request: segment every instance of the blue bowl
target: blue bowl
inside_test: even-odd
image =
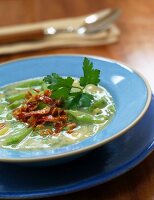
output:
[[[35,150],[13,150],[0,148],[0,161],[24,163],[34,162],[47,164],[49,160],[52,163],[59,163],[74,159],[93,149],[113,140],[125,133],[131,128],[140,120],[147,110],[151,101],[151,90],[146,80],[140,75],[120,62],[100,57],[87,56],[93,63],[95,68],[101,70],[100,84],[108,90],[113,97],[116,107],[116,113],[113,119],[107,127],[94,135],[78,143],[55,149]],[[11,83],[32,78],[44,76],[52,73],[53,72],[60,74],[62,76],[67,76],[80,77],[82,74],[82,64],[84,56],[86,55],[53,55],[51,56],[34,57],[23,59],[21,59],[1,64],[0,71],[0,87]]]

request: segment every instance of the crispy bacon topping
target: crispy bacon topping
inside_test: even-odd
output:
[[[40,110],[35,110],[28,112],[22,112],[22,113],[24,117],[28,117],[40,115],[44,115],[49,113],[50,111],[50,107],[48,106]]]
[[[49,135],[56,134],[60,132],[66,127],[68,133],[72,133],[74,128],[76,127],[76,123],[68,122],[68,117],[66,112],[61,108],[59,107],[62,105],[62,101],[51,98],[52,92],[51,90],[45,90],[43,94],[38,90],[34,89],[35,93],[36,94],[32,94],[29,90],[25,96],[25,100],[22,105],[13,111],[13,114],[16,119],[27,124],[32,127],[41,129],[40,134],[43,135]],[[46,123],[51,124],[52,124],[53,130],[50,129],[45,127]]]

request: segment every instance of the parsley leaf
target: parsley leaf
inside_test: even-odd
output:
[[[82,95],[80,97],[79,103],[79,107],[89,107],[91,104],[93,99],[94,99],[92,95],[87,93],[82,93]]]
[[[70,77],[64,78],[55,73],[50,74],[52,75],[48,75],[42,80],[47,84],[48,89],[52,90],[52,98],[58,99],[62,99],[64,103],[64,107],[68,109],[77,109],[81,107],[89,107],[94,99],[92,95],[84,92],[84,87],[88,84],[92,84],[96,85],[98,84],[100,80],[99,78],[100,74],[100,70],[94,69],[93,68],[93,64],[88,58],[84,58],[83,64],[83,68],[84,76],[80,78],[79,82],[81,87],[79,87],[73,86],[74,79]],[[80,90],[76,92],[71,92],[72,87],[73,88],[77,88]]]
[[[69,98],[65,100],[65,107],[68,109],[77,109],[78,107],[79,102],[81,94],[83,93],[81,92],[73,92],[75,93],[70,93],[69,97],[67,97]]]
[[[72,85],[74,81],[75,80],[70,77],[64,78],[63,78],[58,75],[59,74],[53,73],[52,74],[47,76],[43,79],[44,81],[45,82],[49,84],[48,88],[53,91],[52,96],[53,98],[58,99],[64,99],[68,98],[70,92],[72,87]]]
[[[96,69],[93,69],[93,65],[92,61],[91,63],[89,59],[85,57],[83,63],[83,68],[84,76],[80,78],[80,85],[84,87],[88,84],[92,84],[97,85],[100,81],[99,77],[100,75],[100,70]]]
[[[80,92],[73,92],[75,93],[70,93],[70,95],[66,101],[65,99],[65,107],[68,109],[77,109],[81,107],[88,107],[90,106],[93,99],[93,96],[91,94]]]

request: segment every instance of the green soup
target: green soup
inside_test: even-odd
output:
[[[64,128],[59,134],[55,135],[41,135],[39,128],[35,128],[29,127],[26,123],[19,121],[14,117],[12,113],[16,108],[20,107],[25,97],[25,93],[33,88],[37,89],[42,90],[42,79],[35,79],[15,83],[4,87],[0,89],[0,147],[6,148],[17,149],[35,149],[56,148],[79,142],[91,136],[96,133],[100,130],[104,128],[111,120],[115,112],[115,106],[113,100],[111,96],[106,89],[100,86],[96,86],[91,84],[87,85],[84,89],[85,92],[90,94],[94,96],[92,104],[88,107],[83,107],[79,109],[75,109],[67,110],[66,111],[71,118],[74,119],[77,124],[77,126],[70,135]],[[47,125],[48,129],[52,128],[52,124],[48,123]],[[76,86],[78,85],[78,80],[76,79],[73,84]],[[73,89],[73,93],[77,89]]]

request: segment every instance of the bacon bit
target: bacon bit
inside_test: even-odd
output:
[[[61,106],[62,105],[62,101],[60,100],[55,100],[55,105],[57,106]]]
[[[19,120],[22,119],[23,123],[24,121],[24,117],[22,113],[24,109],[22,108],[24,107],[20,107],[20,108],[15,109],[13,112],[14,117]]]
[[[49,108],[48,106],[40,110],[37,110],[29,112],[22,112],[22,114],[26,117],[28,117],[38,115],[44,115],[49,113],[50,111],[50,106]]]
[[[41,124],[40,124],[36,126],[36,128],[41,129],[45,129],[45,126]]]
[[[67,114],[63,109],[58,106],[62,106],[62,101],[60,100],[52,99],[51,97],[52,91],[48,90],[45,90],[43,94],[39,94],[39,90],[33,89],[38,93],[36,94],[32,94],[29,90],[25,96],[26,99],[21,106],[13,111],[13,114],[16,119],[23,122],[27,123],[29,126],[42,129],[41,132],[42,135],[53,134],[51,135],[61,132],[66,126],[70,134],[75,126],[76,128],[76,123],[68,123],[68,118]],[[54,131],[53,131],[49,129],[45,129],[45,124],[48,123],[52,123],[52,125],[54,129]],[[42,101],[46,106],[45,108],[41,109],[39,109],[39,105]]]
[[[61,121],[59,121],[55,123],[55,133],[57,133],[61,132],[66,125],[66,124]]]
[[[73,130],[67,130],[67,134],[68,132],[69,134],[73,133]]]
[[[35,88],[33,88],[34,91],[38,93],[40,92],[40,90]]]
[[[25,118],[26,119],[25,122],[26,122],[30,125],[28,126],[36,127],[37,125],[38,118],[35,116],[31,116],[31,117],[27,119]]]
[[[61,121],[67,121],[68,119],[69,118],[65,115],[56,117],[51,116],[53,115],[47,115],[49,116],[44,116],[39,119],[40,123],[41,121],[44,122],[51,122],[55,123]]]
[[[52,108],[50,112],[52,116],[55,116],[66,115],[66,112],[62,109],[57,107],[53,107],[55,108]]]
[[[32,93],[29,91],[25,94],[25,98],[28,99],[32,97]]]
[[[40,131],[40,135],[43,136],[52,135],[53,133],[53,131],[49,129],[45,129]]]
[[[27,108],[25,108],[29,111],[34,111],[38,106],[38,102],[34,101],[36,102],[28,102],[27,104]]]
[[[71,134],[73,131],[73,129],[77,127],[77,124],[73,122],[69,122],[69,124],[68,122],[66,126],[67,130],[67,133]]]
[[[69,122],[71,123],[67,123],[66,128],[67,126],[68,130],[71,130],[77,127],[77,124],[73,122]]]
[[[42,101],[43,103],[51,105],[52,103],[53,105],[53,101],[54,102],[52,98],[48,97],[49,96],[40,95],[38,98],[38,100]]]
[[[47,89],[47,90],[44,91],[44,95],[50,97],[51,97],[52,93],[52,91]]]
[[[55,128],[59,128],[59,127],[63,126],[63,122],[61,121],[57,121],[55,124]]]
[[[56,116],[59,115],[59,108],[58,107],[54,107],[50,112],[52,116]]]
[[[0,130],[4,128],[5,127],[5,123],[0,123]]]

